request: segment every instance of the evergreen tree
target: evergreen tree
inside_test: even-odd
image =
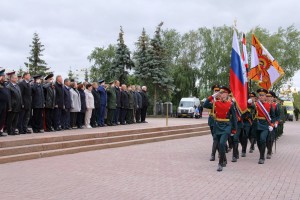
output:
[[[75,76],[74,72],[73,72],[71,67],[70,66],[68,73],[68,77],[70,80],[75,78]]]
[[[136,51],[134,54],[134,58],[136,63],[134,68],[135,72],[135,74],[139,75],[139,77],[144,75],[144,70],[147,60],[147,52],[149,45],[149,37],[146,33],[145,29],[143,27],[143,30],[141,36],[140,36],[136,45],[137,50]],[[141,82],[142,81],[145,79],[141,78]]]
[[[169,73],[169,69],[167,65],[166,53],[166,49],[162,42],[161,35],[161,28],[164,22],[161,22],[158,26],[156,30],[153,38],[151,39],[149,47],[145,46],[146,52],[142,49],[145,47],[139,46],[141,52],[146,54],[141,54],[137,56],[139,61],[139,67],[137,67],[136,75],[148,85],[148,88],[153,85],[153,113],[156,114],[156,105],[158,94],[169,94],[170,90],[173,89],[173,83],[172,85],[173,80]],[[142,32],[141,41],[145,37]],[[146,43],[144,41],[144,46]]]
[[[25,72],[21,66],[20,65],[18,72],[17,70],[17,75],[23,76],[23,75]]]
[[[127,83],[127,81],[128,71],[125,70],[131,70],[134,65],[134,64],[130,57],[130,51],[126,45],[123,38],[124,34],[122,27],[121,26],[120,30],[116,52],[115,58],[113,62],[113,67],[112,65],[111,71],[112,77],[119,80],[121,84],[123,83]]]
[[[28,65],[29,72],[34,75],[40,75],[44,76],[48,73],[49,67],[47,67],[47,63],[42,59],[40,58],[44,55],[41,53],[45,50],[44,47],[40,41],[40,39],[37,33],[34,33],[33,42],[32,40],[32,45],[30,45],[31,49],[30,53],[30,57],[28,57],[29,61],[29,65],[28,63],[24,63],[27,67]]]
[[[89,80],[89,75],[88,70],[89,69],[85,68],[84,73],[84,79],[87,83]]]

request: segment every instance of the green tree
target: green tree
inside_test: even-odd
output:
[[[100,80],[98,79],[111,80],[113,79],[111,72],[110,72],[113,65],[112,64],[115,57],[116,48],[112,45],[110,45],[106,48],[102,47],[103,48],[97,47],[95,48],[88,57],[89,62],[93,63],[92,64],[89,75],[90,79],[94,82]]]
[[[84,79],[87,83],[89,80],[89,73],[87,68],[85,68],[84,73]]]
[[[73,72],[71,67],[70,66],[68,73],[68,77],[71,81],[71,79],[75,79],[75,73]]]
[[[163,44],[161,36],[161,28],[164,22],[161,22],[157,27],[155,33],[153,37],[150,41],[150,45],[146,48],[146,52],[142,51],[144,43],[140,43],[138,48],[138,52],[142,52],[146,54],[137,55],[139,59],[138,63],[139,67],[136,68],[135,73],[139,79],[143,81],[148,87],[148,88],[152,89],[153,95],[153,113],[156,114],[156,106],[157,98],[159,94],[167,94],[167,97],[172,89],[174,89],[173,84],[173,80],[169,73],[166,56],[166,49]],[[144,37],[142,32],[141,38]],[[141,66],[141,62],[143,65]]]
[[[30,57],[28,57],[29,61],[29,63],[24,63],[28,68],[30,73],[34,75],[40,75],[44,76],[47,74],[48,74],[50,68],[46,66],[48,65],[47,64],[41,57],[43,56],[42,52],[45,50],[44,47],[40,41],[39,35],[36,33],[35,32],[31,46],[30,44],[31,49],[30,53]]]
[[[112,75],[113,78],[119,80],[121,84],[126,83],[127,83],[128,70],[131,70],[133,66],[134,68],[134,63],[130,57],[131,52],[130,51],[126,45],[124,41],[124,33],[122,28],[121,26],[120,30],[117,47],[116,51],[115,58],[113,61],[113,65],[110,71]]]

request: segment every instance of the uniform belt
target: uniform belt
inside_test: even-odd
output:
[[[229,119],[216,118],[215,120],[219,122],[229,122],[231,120]]]
[[[255,117],[258,119],[262,120],[266,120],[266,118],[264,117]]]

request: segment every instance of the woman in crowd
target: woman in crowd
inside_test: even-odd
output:
[[[72,128],[74,128],[76,127],[76,123],[78,111],[79,113],[81,109],[81,101],[79,91],[77,89],[77,82],[73,81],[70,86],[71,86],[70,92],[72,103],[71,109],[70,112],[70,123]]]
[[[92,128],[92,125],[91,127],[90,122],[93,110],[95,108],[94,101],[94,97],[92,93],[93,87],[91,84],[87,84],[86,86],[85,93],[86,104],[85,121],[85,127],[88,128]]]

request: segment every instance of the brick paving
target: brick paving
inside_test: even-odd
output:
[[[0,199],[7,200],[15,199],[28,200],[40,199],[44,200],[89,199],[127,199],[132,200],[147,199],[232,199],[300,199],[300,122],[287,122],[284,135],[277,144],[277,153],[273,155],[272,160],[266,160],[265,165],[258,165],[258,149],[252,154],[247,153],[247,158],[240,158],[237,163],[229,163],[222,173],[216,172],[217,162],[210,162],[209,157],[211,146],[211,135],[183,139],[173,140],[161,142],[88,152],[20,162],[4,164],[0,165]],[[227,157],[232,157],[230,152]]]

